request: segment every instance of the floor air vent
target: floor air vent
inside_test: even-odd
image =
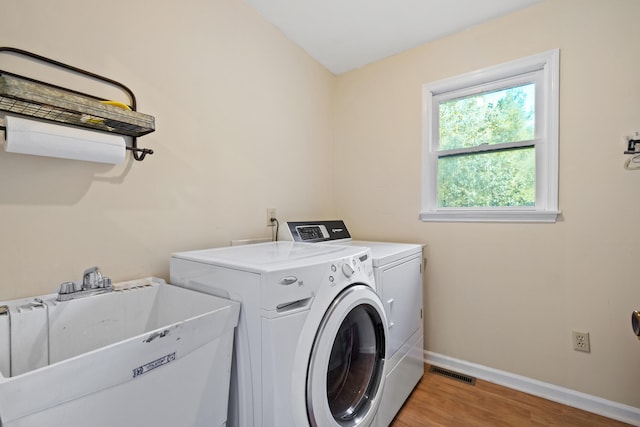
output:
[[[450,378],[470,385],[475,385],[476,382],[476,378],[438,367],[434,366],[429,366],[429,372],[438,375]]]

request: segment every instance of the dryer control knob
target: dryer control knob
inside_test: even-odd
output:
[[[354,269],[351,265],[347,264],[343,264],[342,267],[342,271],[344,275],[348,278],[349,278],[353,275],[355,271]]]

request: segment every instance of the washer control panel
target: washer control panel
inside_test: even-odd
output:
[[[373,281],[373,268],[371,258],[368,254],[363,254],[362,256],[342,260],[336,263],[332,263],[330,267],[330,274],[328,278],[330,284],[333,285],[337,282],[345,281],[346,282],[351,282],[352,277],[357,274],[363,274],[371,281]]]
[[[291,240],[301,242],[322,242],[343,240],[347,240],[351,239],[349,232],[342,220],[332,220],[328,221],[316,221],[294,222],[285,222],[278,236],[280,240]]]

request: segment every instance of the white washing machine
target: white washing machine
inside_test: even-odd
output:
[[[241,310],[236,335],[234,361],[232,366],[229,417],[229,425],[243,427],[368,426],[374,423],[386,377],[387,322],[383,305],[374,288],[374,275],[370,249],[354,246],[324,245],[293,242],[270,242],[259,244],[177,253],[172,256],[170,264],[171,282],[175,285],[241,302]]]
[[[279,233],[279,239],[313,243],[328,243],[353,245],[371,248],[376,289],[384,305],[388,323],[389,337],[386,356],[387,360],[387,375],[376,422],[379,427],[388,426],[424,374],[423,294],[422,281],[422,246],[417,244],[359,241],[353,240],[343,221],[305,221],[284,223]]]

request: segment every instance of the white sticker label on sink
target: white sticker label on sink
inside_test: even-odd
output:
[[[152,370],[168,363],[176,359],[176,353],[174,352],[167,355],[145,364],[139,367],[133,369],[133,379]]]

